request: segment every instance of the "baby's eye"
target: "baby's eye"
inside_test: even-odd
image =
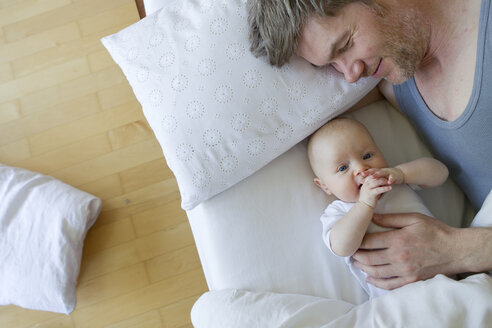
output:
[[[348,166],[347,165],[343,165],[339,167],[338,170],[340,172],[342,172],[348,169]]]
[[[363,158],[365,160],[369,159],[373,156],[372,155],[371,153],[368,153],[364,155]]]

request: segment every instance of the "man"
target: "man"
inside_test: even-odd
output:
[[[371,76],[383,79],[376,90],[370,93],[364,103],[375,100],[383,96],[406,115],[426,140],[434,154],[450,168],[451,175],[465,192],[476,209],[480,209],[492,186],[492,121],[492,24],[490,0],[248,0],[251,48],[256,55],[266,55],[273,65],[282,66],[295,53],[317,66],[331,65],[345,76],[347,82],[355,82],[362,77]],[[368,282],[380,288],[393,289],[418,280],[428,279],[438,274],[455,274],[465,272],[478,272],[492,269],[492,228],[467,228],[457,229],[426,216],[417,214],[395,214],[375,217],[375,223],[400,229],[384,233],[366,234],[360,250],[353,255],[357,265],[370,276]]]

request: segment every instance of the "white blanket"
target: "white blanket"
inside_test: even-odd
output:
[[[342,301],[303,295],[262,292],[252,292],[237,290],[214,291],[206,293],[196,302],[191,314],[194,327],[235,328],[268,327],[301,327],[306,328],[313,327],[435,327],[489,327],[492,323],[492,279],[484,274],[477,274],[460,281],[456,281],[440,274],[432,279],[411,284],[395,290],[375,299],[356,306]]]

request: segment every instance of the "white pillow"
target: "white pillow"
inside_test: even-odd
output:
[[[74,310],[76,301],[75,289],[80,266],[83,244],[87,231],[95,221],[101,209],[101,200],[51,177],[21,169],[0,164],[0,305],[16,305],[27,308],[68,314]]]
[[[164,7],[170,1],[164,0],[144,0],[144,6],[145,12],[147,16],[150,15],[155,12]]]
[[[246,4],[240,0],[179,0],[168,3],[160,10],[118,33],[101,40],[126,76],[164,152],[168,165],[176,177],[182,198],[182,207],[188,210],[247,177],[306,137],[328,120],[350,107],[375,86],[378,80],[366,79],[354,84],[347,84],[341,75],[331,68],[317,69],[300,58],[293,58],[290,64],[280,69],[271,67],[264,58],[255,58],[249,50]]]

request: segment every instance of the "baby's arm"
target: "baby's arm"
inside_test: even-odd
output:
[[[396,184],[405,183],[417,185],[422,188],[430,188],[439,186],[446,181],[449,172],[446,166],[435,158],[424,157],[398,165],[393,168],[375,169],[370,169],[364,172],[364,176],[374,176],[375,178],[379,178],[383,177],[387,178],[390,184]]]
[[[374,208],[376,206],[379,195],[392,189],[386,178],[382,178],[376,179],[372,177],[368,177],[361,188],[359,199],[347,213],[347,214],[334,224],[330,233],[330,245],[333,252],[339,256],[351,256],[359,249],[363,238],[369,225],[372,220]]]
[[[405,163],[395,166],[403,172],[404,178],[404,183],[413,184],[417,185],[422,188],[431,188],[436,187],[444,183],[448,177],[449,171],[445,165],[436,159],[427,157],[423,157],[410,162]]]

